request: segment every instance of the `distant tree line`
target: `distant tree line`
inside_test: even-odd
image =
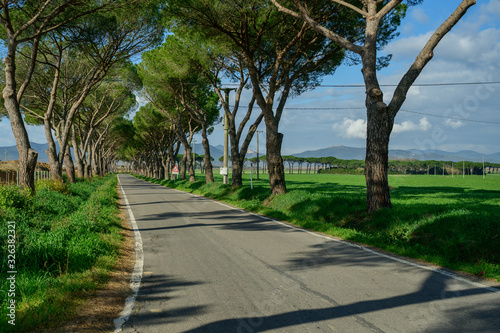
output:
[[[456,174],[479,175],[483,174],[483,163],[479,162],[461,161],[463,162],[444,161],[428,160],[424,161],[414,160],[392,160],[388,162],[388,170],[390,174],[431,174],[447,175]],[[298,157],[290,155],[282,157],[285,163],[289,174],[298,173],[322,173],[345,174],[364,174],[365,164],[365,160],[347,159],[339,159],[331,156],[327,157]],[[496,163],[484,162],[484,173],[500,173],[500,164]]]

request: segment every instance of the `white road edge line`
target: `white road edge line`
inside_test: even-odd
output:
[[[142,278],[144,261],[143,244],[141,236],[133,213],[130,206],[126,195],[120,181],[119,176],[117,176],[120,187],[125,203],[131,224],[134,232],[135,244],[135,253],[136,257],[134,269],[131,277],[130,286],[133,292],[125,301],[125,305],[124,310],[120,313],[120,317],[114,320],[115,329],[114,333],[122,332],[124,324],[126,323],[130,316],[139,290]]]
[[[272,219],[262,215],[247,211],[241,209],[209,198],[203,197],[227,208],[238,211],[248,213],[268,221],[273,222],[292,229],[301,231],[312,235],[318,237],[344,244],[388,259],[407,265],[430,271],[437,273],[473,286],[493,292],[500,293],[500,289],[494,288],[456,275],[450,272],[443,270],[425,266],[406,260],[393,256],[379,252],[361,245],[339,239],[311,231],[295,226],[287,224],[277,220]],[[201,197],[201,196],[174,189],[174,190],[194,196]]]

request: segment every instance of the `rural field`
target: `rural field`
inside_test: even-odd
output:
[[[475,275],[500,281],[500,175],[472,176],[408,176],[392,175],[389,179],[393,209],[385,209],[370,215],[365,212],[366,205],[365,198],[366,193],[364,176],[348,175],[304,174],[286,174],[288,193],[270,198],[267,175],[263,174],[260,181],[254,181],[254,190],[250,186],[250,173],[244,174],[244,187],[232,191],[229,185],[221,185],[222,179],[216,178],[216,183],[206,185],[202,180],[192,183],[178,180],[174,182],[141,177],[147,180],[167,186],[221,200],[242,208],[292,223],[301,227],[340,237],[347,240],[368,244],[399,255],[425,260],[434,264]]]

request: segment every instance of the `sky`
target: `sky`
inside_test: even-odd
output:
[[[396,118],[389,149],[437,149],[455,152],[462,150],[473,150],[485,154],[500,153],[500,84],[483,84],[470,85],[415,86],[410,89],[406,100]],[[364,107],[364,88],[319,87],[288,101],[280,125],[280,130],[284,135],[282,153],[286,155],[338,145],[354,147],[365,147],[366,133],[366,111]],[[500,0],[478,0],[457,25],[448,33],[435,50],[434,56],[414,84],[481,82],[500,82]],[[381,54],[393,54],[390,65],[378,73],[380,83],[390,85],[397,84],[434,31],[451,14],[461,1],[457,0],[426,0],[422,5],[411,7],[399,30],[400,35],[385,47]],[[324,77],[322,85],[362,85],[361,66],[340,66],[334,75]],[[0,146],[16,145],[8,120],[4,118],[0,123]],[[40,143],[46,143],[43,128],[29,126],[30,141]],[[223,144],[222,124],[218,124],[209,139],[211,144],[215,146]],[[394,88],[383,86],[384,102],[389,103]],[[261,133],[259,150],[265,153],[265,140]],[[256,150],[255,137],[249,149]],[[266,130],[263,121],[258,130]],[[195,141],[201,142],[199,135]],[[248,92],[244,101],[250,97]]]

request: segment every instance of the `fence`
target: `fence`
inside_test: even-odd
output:
[[[0,169],[0,181],[1,185],[17,185],[18,181],[18,171],[1,171]]]
[[[4,171],[0,170],[0,184],[3,185],[18,185],[18,171]],[[35,181],[37,181],[45,179],[50,179],[50,171],[35,171]]]

